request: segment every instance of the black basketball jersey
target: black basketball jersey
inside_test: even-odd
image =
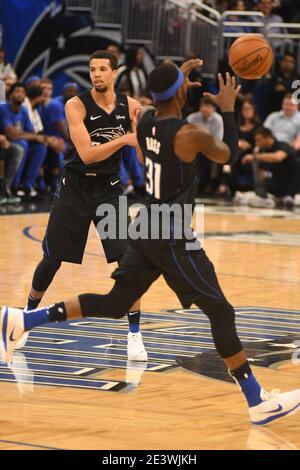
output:
[[[116,108],[109,114],[103,109],[96,104],[91,94],[91,90],[82,93],[78,96],[84,105],[86,110],[86,117],[84,122],[89,134],[93,145],[98,145],[106,143],[125,134],[131,130],[131,126],[127,96],[116,93]],[[94,163],[87,165],[82,161],[75,148],[73,146],[66,159],[66,167],[80,173],[93,172],[105,177],[109,177],[119,173],[121,150],[117,151],[108,158],[100,162]]]
[[[186,121],[175,118],[170,118],[158,119],[154,117],[155,110],[148,110],[141,119],[138,125],[137,132],[138,141],[145,159],[146,183],[146,191],[149,202],[157,203],[168,203],[193,204],[197,189],[197,159],[190,163],[182,162],[176,155],[173,148],[174,139],[176,134],[183,125],[187,124]]]

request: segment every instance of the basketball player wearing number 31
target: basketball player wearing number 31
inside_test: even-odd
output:
[[[185,63],[180,70],[173,64],[165,64],[152,71],[149,78],[149,87],[157,103],[157,109],[143,109],[137,128],[138,141],[145,159],[148,183],[146,187],[149,205],[144,208],[149,225],[152,230],[152,215],[159,205],[167,211],[170,237],[165,237],[161,230],[160,237],[129,239],[127,250],[113,276],[116,282],[110,293],[106,295],[84,294],[46,308],[27,313],[20,310],[4,307],[1,311],[0,328],[5,359],[10,360],[16,342],[24,332],[45,323],[88,316],[118,318],[124,317],[129,306],[144,294],[155,280],[162,274],[170,288],[176,293],[184,308],[189,308],[194,302],[209,318],[213,338],[216,349],[225,362],[232,376],[239,386],[247,402],[251,422],[257,425],[264,425],[296,411],[300,406],[300,390],[283,393],[273,392],[269,393],[262,389],[254,376],[236,331],[234,310],[221,290],[213,265],[195,238],[193,251],[187,247],[187,237],[177,238],[176,231],[183,222],[191,227],[191,216],[188,222],[177,209],[193,203],[197,187],[197,159],[199,154],[221,164],[234,164],[238,154],[238,134],[234,116],[234,106],[240,87],[236,87],[234,78],[227,74],[226,84],[219,75],[220,92],[215,96],[210,94],[211,99],[220,107],[224,122],[224,142],[217,139],[199,125],[189,124],[181,119],[181,109],[186,101],[187,89],[191,84],[188,78],[190,71],[202,64],[198,59]],[[175,203],[177,210],[168,214],[167,206],[174,207]],[[133,225],[142,223],[136,220]]]
[[[54,200],[43,244],[44,255],[33,275],[32,286],[28,300],[27,311],[37,307],[61,265],[62,261],[81,264],[91,222],[96,226],[101,219],[96,213],[98,206],[108,203],[114,206],[116,214],[116,234],[119,234],[119,197],[124,193],[120,183],[119,170],[122,146],[137,146],[136,131],[136,116],[141,107],[139,102],[131,98],[115,92],[114,84],[118,66],[116,57],[106,51],[97,51],[91,55],[89,62],[90,76],[93,88],[69,100],[66,105],[66,113],[71,141],[74,146],[68,158],[54,196]],[[140,302],[136,302],[128,311],[129,330],[127,347],[128,359],[135,361],[147,361],[147,355],[139,329],[140,317]],[[126,250],[127,240],[121,238],[101,239],[105,255],[108,263],[119,262]],[[27,338],[23,338],[18,347],[23,347]]]

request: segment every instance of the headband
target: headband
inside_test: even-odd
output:
[[[184,80],[184,76],[181,70],[179,68],[178,71],[178,76],[176,82],[170,87],[164,91],[162,92],[153,92],[151,91],[152,96],[155,100],[156,101],[164,101],[169,99],[174,96],[176,92],[180,87],[182,84]]]

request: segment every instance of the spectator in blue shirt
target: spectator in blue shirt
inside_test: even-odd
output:
[[[44,105],[40,107],[40,113],[44,127],[44,132],[48,135],[59,138],[62,145],[60,151],[49,148],[46,159],[46,185],[51,187],[52,193],[55,189],[58,177],[61,167],[62,169],[64,156],[67,150],[69,139],[68,131],[64,107],[66,101],[77,94],[79,90],[79,88],[76,83],[67,83],[63,89],[63,95],[55,98],[52,98],[53,85],[50,79],[41,79],[41,85],[44,90],[46,101]]]
[[[8,96],[8,102],[0,106],[0,119],[3,130],[8,140],[18,145],[23,148],[24,155],[14,180],[13,187],[18,188],[22,182],[26,195],[33,195],[33,189],[40,167],[44,161],[46,149],[47,139],[45,135],[35,133],[27,111],[23,104],[25,97],[25,89],[24,85],[20,83],[16,83],[10,88]]]

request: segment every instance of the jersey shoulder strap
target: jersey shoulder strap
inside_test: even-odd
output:
[[[118,118],[117,114],[121,114],[125,116],[124,125],[125,123],[126,130],[130,130],[131,126],[131,121],[129,111],[129,104],[127,95],[121,94],[123,93],[116,92],[116,106],[115,110],[116,118]]]
[[[77,95],[78,97],[82,102],[85,108],[86,112],[86,117],[87,117],[93,114],[93,109],[95,108],[96,104],[93,99],[91,93],[91,89],[89,89]]]

